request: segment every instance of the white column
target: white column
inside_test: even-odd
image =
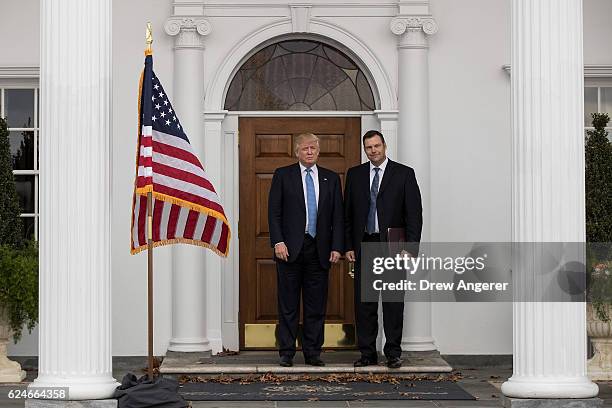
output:
[[[166,33],[176,37],[175,44],[173,103],[183,125],[186,133],[199,157],[202,158],[204,139],[203,113],[204,99],[204,46],[201,37],[211,32],[211,26],[207,20],[197,17],[171,17],[165,24]],[[169,350],[187,352],[205,352],[211,350],[206,327],[207,322],[206,291],[206,257],[204,248],[188,245],[174,245],[172,249],[172,337],[169,344]]]
[[[513,242],[585,242],[584,165],[583,94],[582,25],[582,0],[512,0],[512,62],[511,81],[513,132]],[[586,323],[584,303],[515,302],[513,306],[513,376],[502,385],[502,391],[506,396],[518,398],[589,398],[597,395],[599,388],[586,377]],[[513,256],[513,284],[515,288],[534,287],[537,266],[532,259],[519,259]]]
[[[112,376],[111,341],[111,283],[110,279],[111,201],[111,109],[111,0],[88,1],[72,0],[41,0],[41,122],[42,134],[40,148],[40,279],[39,368],[38,377],[30,387],[68,387],[70,400],[110,398],[118,384]]]
[[[412,167],[415,171],[421,194],[423,209],[423,219],[422,242],[431,241],[430,228],[431,217],[430,210],[430,162],[428,52],[427,36],[437,32],[437,25],[432,17],[425,16],[398,16],[391,21],[391,31],[399,36],[398,49],[398,93],[399,115],[397,143],[399,162]],[[408,302],[405,307],[402,346],[403,351],[425,351],[437,349],[432,333],[431,310],[431,302]]]

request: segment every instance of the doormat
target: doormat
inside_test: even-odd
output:
[[[282,380],[275,376],[273,380],[267,379],[262,382],[257,377],[245,378],[208,379],[200,377],[182,377],[179,392],[185,399],[193,401],[211,400],[216,401],[332,401],[359,400],[475,400],[475,398],[454,382],[450,380],[410,378],[399,378],[388,376],[361,376],[355,375],[349,376],[331,375],[306,381],[302,378],[291,378]]]

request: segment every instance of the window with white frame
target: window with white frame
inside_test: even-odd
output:
[[[596,84],[586,84],[584,92],[584,101],[585,129],[588,130],[593,129],[592,124],[592,120],[591,113],[607,113],[612,120],[612,84],[604,86]],[[612,139],[612,122],[609,122],[607,129],[609,133],[608,137]]]
[[[39,130],[38,105],[38,87],[6,87],[0,87],[0,116],[6,118],[10,134],[9,137],[16,187],[19,197],[24,237],[38,239],[39,208],[38,197],[39,174],[38,151]]]

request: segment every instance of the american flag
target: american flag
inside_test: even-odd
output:
[[[219,198],[207,176],[190,143],[161,83],[153,71],[152,54],[146,53],[145,67],[141,78],[139,108],[139,135],[136,167],[137,171],[133,201],[131,235],[131,254],[147,249],[147,194],[151,191],[153,199],[153,220],[152,233],[154,247],[176,243],[186,243],[208,247],[219,255],[227,256],[229,250],[230,228]]]

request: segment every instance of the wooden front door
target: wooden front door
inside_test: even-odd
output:
[[[268,223],[268,196],[273,174],[276,168],[289,165],[296,162],[293,145],[296,135],[307,132],[315,133],[320,139],[320,154],[318,164],[339,174],[343,183],[346,171],[360,162],[360,118],[240,118],[239,127],[240,211],[239,228],[240,250],[240,348],[275,348],[274,328],[277,322],[277,307],[276,268],[272,257],[273,251],[270,245]],[[354,322],[353,303],[353,280],[348,274],[348,264],[343,260],[330,269],[325,342],[323,347],[336,347],[349,346],[354,335],[349,333]],[[343,331],[346,335],[344,339],[334,343],[330,336],[342,337]]]

